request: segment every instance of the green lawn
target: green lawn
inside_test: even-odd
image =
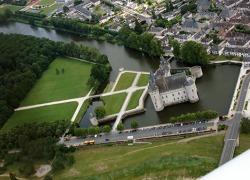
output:
[[[131,86],[136,75],[136,73],[124,72],[126,73],[124,73],[121,75],[115,88],[115,91],[123,90],[129,88]]]
[[[35,5],[44,5],[51,4],[55,2],[55,0],[42,0]]]
[[[94,10],[96,11],[93,12],[93,14],[98,15],[105,15],[106,13],[107,12],[99,8],[98,8]]]
[[[20,106],[24,106],[43,103],[55,101],[68,99],[80,97],[85,95],[89,92],[90,88],[86,83],[89,77],[90,72],[92,65],[88,63],[83,62],[67,58],[63,58],[59,57],[50,64],[49,68],[45,71],[40,79],[39,79],[23,101],[22,101]],[[55,73],[57,68],[59,70],[59,74]],[[64,73],[61,72],[64,67]]]
[[[127,95],[127,93],[121,93],[117,94],[108,96],[102,97],[102,99],[105,105],[106,112],[106,116],[118,113],[120,110]]]
[[[142,87],[142,86],[146,86],[148,84],[149,78],[149,74],[141,74],[139,79],[137,83],[137,86]]]
[[[239,143],[240,142],[238,147],[236,147],[235,151],[234,156],[236,156],[244,152],[249,149],[250,149],[250,134],[240,134],[240,139]]]
[[[49,7],[43,8],[41,14],[47,15],[54,10],[61,6],[63,4],[55,4]]]
[[[131,97],[127,107],[126,110],[128,110],[136,108],[139,104],[139,100],[144,90],[138,90],[134,92],[133,93]]]
[[[23,8],[23,6],[7,5],[1,8],[0,9],[0,14],[3,14],[6,9],[8,9],[12,11],[13,12],[17,11]]]
[[[217,135],[219,136],[205,137],[189,141],[190,142],[176,142],[180,140],[165,140],[153,141],[151,145],[147,145],[127,146],[126,144],[109,146],[101,145],[102,146],[87,147],[79,150],[74,153],[75,163],[72,168],[66,169],[59,173],[53,175],[53,179],[124,179],[146,179],[145,176],[149,179],[184,179],[197,178],[208,173],[218,166],[223,145],[223,141],[224,135]]]
[[[21,125],[25,123],[36,122],[53,122],[53,121],[66,119],[67,120],[71,120],[72,117],[77,107],[78,103],[74,102],[70,102],[72,103],[67,103],[42,107],[19,111],[14,112],[14,114],[10,117],[1,130],[5,130],[14,127],[18,125]]]

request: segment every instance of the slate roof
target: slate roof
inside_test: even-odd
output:
[[[159,78],[155,80],[155,83],[158,88],[160,93],[162,93],[164,92],[178,89],[183,88],[185,87],[185,83],[187,80],[186,74],[184,73],[179,73],[166,77]]]
[[[197,0],[197,9],[200,10],[205,10],[210,8],[210,1],[208,0]]]
[[[199,23],[194,20],[196,19],[191,18],[186,20],[185,21],[182,26],[182,27],[189,28],[199,29],[200,27]]]
[[[239,41],[235,40],[230,40],[227,42],[231,45],[239,46],[243,46],[249,41],[243,40]]]
[[[232,11],[226,8],[224,9],[223,9],[220,15],[221,17],[226,18],[230,18],[236,15],[236,11]]]

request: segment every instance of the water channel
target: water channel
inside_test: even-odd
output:
[[[234,65],[220,65],[213,68],[209,68],[203,69],[203,76],[196,82],[199,93],[200,101],[194,104],[186,103],[180,104],[165,108],[163,111],[156,113],[149,97],[148,96],[145,102],[145,108],[148,110],[144,113],[128,117],[123,120],[126,128],[129,128],[131,120],[136,120],[139,124],[139,126],[146,126],[164,123],[168,122],[170,117],[179,115],[185,113],[205,110],[210,109],[218,111],[220,115],[227,114],[230,105],[236,82],[238,77],[240,66]],[[159,58],[153,58],[137,51],[104,41],[98,41],[79,36],[47,29],[35,27],[31,27],[30,25],[14,22],[9,22],[0,26],[0,31],[6,34],[15,33],[37,36],[38,37],[44,37],[56,41],[70,42],[73,41],[79,44],[98,48],[100,52],[108,55],[113,70],[110,75],[110,81],[114,81],[118,73],[120,67],[123,67],[127,70],[145,71],[156,70],[159,64]],[[173,60],[170,65],[174,68],[180,66]],[[91,122],[84,122],[81,126],[89,126]]]

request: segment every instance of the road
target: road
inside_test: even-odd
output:
[[[105,134],[101,136],[96,137],[92,136],[88,136],[87,138],[74,138],[69,141],[60,141],[60,143],[63,143],[68,146],[75,145],[79,144],[85,142],[83,141],[95,140],[95,144],[100,144],[110,142],[124,141],[127,140],[127,136],[133,136],[136,140],[137,138],[158,137],[164,135],[169,135],[170,131],[172,136],[173,135],[181,134],[184,131],[186,134],[188,131],[192,132],[201,132],[205,130],[210,130],[209,128],[215,125],[215,123],[213,122],[201,122],[199,123],[189,125],[177,126],[168,127],[167,125],[160,125],[143,128],[138,129],[138,130],[133,132],[129,131],[121,132],[123,133],[114,132],[110,134]],[[199,128],[201,129],[198,131],[198,127]]]
[[[246,76],[243,82],[242,87],[240,93],[240,97],[239,97],[236,109],[236,112],[232,120],[232,124],[229,127],[226,134],[225,139],[225,143],[223,149],[222,156],[221,154],[220,166],[231,160],[233,157],[234,152],[237,140],[239,134],[239,130],[240,122],[242,117],[242,113],[244,106],[245,101],[248,88],[250,81],[250,74]]]

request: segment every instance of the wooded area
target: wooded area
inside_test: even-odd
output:
[[[45,38],[38,38],[31,36],[12,34],[8,35],[0,34],[0,85],[1,83],[0,92],[0,128],[1,128],[13,112],[14,109],[18,107],[21,100],[25,97],[28,92],[33,86],[38,78],[40,78],[44,70],[46,70],[53,59],[54,59],[58,56],[69,56],[79,58],[90,61],[98,63],[102,66],[106,67],[108,63],[108,59],[106,55],[100,54],[98,50],[94,48],[82,46],[83,45],[79,46],[72,42],[70,43],[54,42]]]

